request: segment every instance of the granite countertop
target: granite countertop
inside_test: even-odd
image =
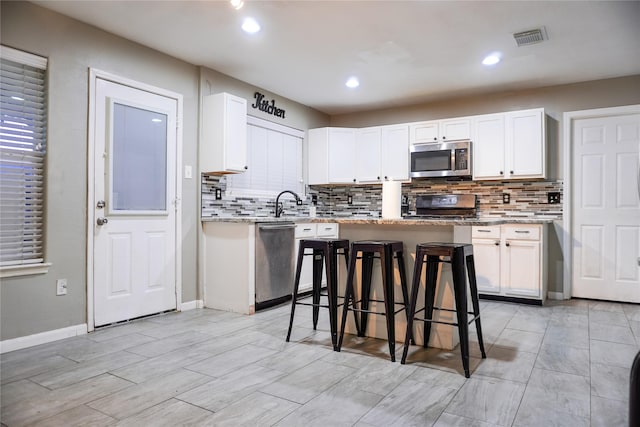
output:
[[[367,217],[284,217],[277,218],[273,217],[256,217],[248,216],[226,217],[209,217],[200,219],[203,222],[214,222],[253,223],[263,223],[267,222],[272,223],[284,222],[303,223],[327,223],[350,224],[406,225],[422,225],[471,226],[475,225],[484,226],[506,224],[537,224],[552,223],[563,218],[555,216],[534,216],[505,216],[470,218],[458,218],[444,219],[434,218],[430,219],[416,218],[387,219]]]

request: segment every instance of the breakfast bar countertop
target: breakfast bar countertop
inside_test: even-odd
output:
[[[506,224],[543,224],[552,223],[563,218],[556,216],[517,216],[488,216],[473,218],[410,218],[388,219],[368,217],[356,217],[352,216],[348,217],[341,216],[321,217],[306,217],[296,216],[275,218],[275,217],[239,216],[231,217],[205,217],[200,220],[203,222],[223,222],[246,223],[283,222],[306,223],[327,223],[350,224],[407,225],[429,226],[432,225],[436,226],[440,225],[445,226],[486,226]]]

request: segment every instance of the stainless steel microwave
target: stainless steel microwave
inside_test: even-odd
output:
[[[471,144],[471,140],[461,140],[452,142],[416,144],[410,146],[410,174],[412,178],[453,177],[471,177],[472,173]]]

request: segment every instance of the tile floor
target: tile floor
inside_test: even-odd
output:
[[[3,426],[35,425],[40,426],[174,426],[178,425],[239,426],[496,426],[627,426],[629,374],[631,363],[640,347],[640,305],[575,300],[538,307],[483,301],[481,310],[487,359],[480,360],[476,342],[472,343],[472,378],[464,379],[458,353],[412,347],[406,366],[388,361],[386,341],[346,336],[342,353],[332,352],[325,311],[317,331],[311,330],[310,308],[298,306],[291,343],[284,342],[288,322],[289,304],[248,316],[206,309],[166,314],[100,330],[91,334],[4,354],[1,358],[1,421]],[[403,351],[400,344],[397,349],[398,361]]]

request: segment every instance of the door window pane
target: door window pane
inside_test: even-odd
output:
[[[114,107],[112,169],[112,209],[116,211],[165,211],[167,202],[166,194],[167,180],[167,115],[116,103]]]

